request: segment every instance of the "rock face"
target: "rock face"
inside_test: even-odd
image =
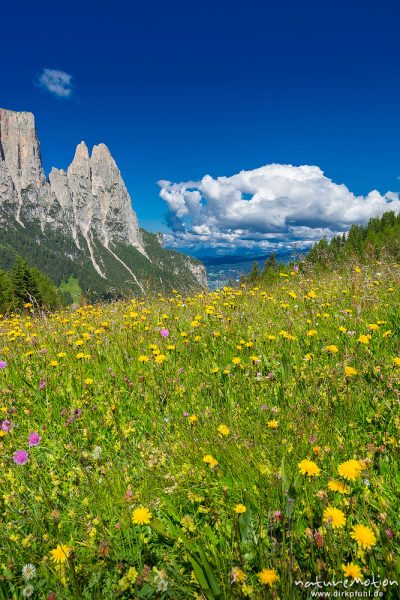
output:
[[[64,217],[61,221],[69,224],[75,240],[79,230],[85,238],[95,234],[106,247],[116,241],[132,245],[144,252],[142,241],[136,216],[132,209],[129,195],[117,166],[108,149],[104,144],[94,146],[91,158],[85,143],[81,142],[77,147],[74,159],[68,168],[67,172],[53,168],[49,176],[50,188],[54,203],[59,205],[53,208],[61,211]],[[51,216],[47,216],[47,222],[50,222]],[[57,218],[52,221],[56,225]]]
[[[132,248],[143,258],[134,257],[142,264],[148,264],[150,274],[156,267],[158,279],[164,279],[159,273],[161,263],[165,269],[166,252],[155,235],[150,244],[149,234],[140,229],[137,218],[132,208],[130,197],[118,168],[107,147],[103,144],[95,145],[90,156],[86,143],[82,142],[77,146],[74,159],[66,171],[53,168],[46,180],[41,160],[39,143],[33,114],[0,109],[0,227],[14,228],[20,233],[15,237],[21,237],[21,229],[35,230],[40,244],[53,237],[63,235],[63,245],[72,248],[68,258],[72,261],[85,255],[98,276],[114,285],[113,264],[118,263],[118,270],[123,270],[128,277],[128,287],[144,292],[145,288],[135,273],[135,261],[128,264],[124,257],[132,254]],[[185,280],[192,280],[192,286],[206,287],[205,271],[201,263],[177,253],[169,253],[167,264],[173,258],[173,270],[164,274],[176,280],[176,271],[184,270]],[[156,252],[156,256],[150,256],[149,243]]]

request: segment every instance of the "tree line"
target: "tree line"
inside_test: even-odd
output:
[[[387,258],[394,260],[400,260],[400,215],[391,210],[381,216],[370,219],[367,225],[352,225],[348,233],[341,234],[334,236],[330,242],[324,238],[314,245],[306,257],[306,262],[322,267],[334,264],[343,264],[351,258],[356,258],[362,262]]]
[[[5,312],[20,310],[25,308],[56,309],[60,307],[64,304],[64,299],[61,293],[49,277],[35,267],[30,266],[26,258],[17,256],[13,265],[10,271],[0,270],[0,311]]]
[[[336,235],[329,241],[325,237],[316,243],[304,257],[297,263],[300,270],[310,267],[316,270],[343,266],[353,258],[363,263],[384,259],[400,261],[400,213],[397,214],[393,211],[388,211],[381,216],[370,219],[366,225],[353,224],[348,232]],[[278,271],[287,268],[298,268],[292,263],[286,266],[277,262],[275,255],[272,253],[265,263],[262,269],[258,262],[254,262],[253,266],[247,277],[242,276],[241,282],[253,284],[270,283],[279,276]]]

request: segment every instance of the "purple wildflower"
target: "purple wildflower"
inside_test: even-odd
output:
[[[160,335],[165,338],[167,338],[169,335],[169,330],[165,328],[164,328],[160,330]]]
[[[7,365],[7,362],[0,360],[0,369],[2,369],[6,367],[7,367],[8,363]]]
[[[31,432],[29,435],[28,442],[29,440],[29,447],[33,447],[39,445],[41,438],[41,437],[38,433],[34,432]]]
[[[28,452],[24,450],[19,450],[14,453],[13,458],[14,462],[19,465],[21,465],[25,464],[28,460]]]
[[[44,379],[40,379],[38,388],[40,389],[38,390],[43,390],[46,386],[46,381]]]
[[[13,429],[14,425],[8,418],[1,423],[1,429],[7,433]]]

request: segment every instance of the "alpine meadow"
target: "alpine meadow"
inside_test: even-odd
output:
[[[313,266],[277,271],[268,286],[248,284],[184,297],[180,294],[63,309],[53,314],[37,314],[28,303],[24,311],[1,317],[1,359],[2,575],[0,586],[3,598],[20,598],[34,593],[37,598],[207,598],[306,598],[325,581],[345,582],[350,590],[363,592],[379,587],[388,599],[398,598],[399,438],[400,422],[399,265],[390,261],[372,262],[367,267],[354,260],[341,270],[314,271]]]

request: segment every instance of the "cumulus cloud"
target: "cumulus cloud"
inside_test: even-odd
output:
[[[36,81],[38,85],[52,94],[60,98],[69,98],[72,93],[72,75],[60,70],[44,68]]]
[[[375,189],[365,196],[356,196],[343,184],[337,184],[327,177],[318,166],[299,166],[271,164],[253,170],[243,171],[230,177],[213,177],[206,175],[199,181],[190,181],[178,183],[163,180],[158,182],[161,189],[160,196],[168,206],[167,223],[172,233],[165,236],[165,243],[176,248],[182,247],[203,248],[207,247],[233,249],[238,248],[270,250],[288,246],[295,241],[299,247],[306,247],[323,237],[331,238],[337,233],[347,231],[351,225],[365,223],[372,217],[379,215],[388,210],[400,211],[399,193],[389,192],[382,195]]]

